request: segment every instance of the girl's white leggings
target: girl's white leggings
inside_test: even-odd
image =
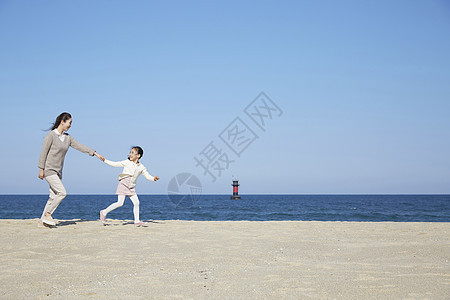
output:
[[[140,203],[137,195],[134,195],[130,197],[130,198],[134,206],[133,210],[134,216],[134,222],[136,223],[140,222],[139,215],[139,205]],[[106,208],[103,212],[105,216],[111,211],[123,205],[126,196],[124,195],[118,195],[118,201],[112,204]]]

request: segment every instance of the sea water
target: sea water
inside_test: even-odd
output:
[[[175,201],[167,195],[139,195],[140,203],[140,214],[142,220],[186,220],[209,221],[235,221],[239,220],[256,221],[277,221],[288,220],[311,221],[360,221],[382,222],[386,221],[401,222],[450,222],[450,195],[241,195],[242,200],[230,200],[230,195],[203,195],[192,198],[189,194],[185,197],[188,201]],[[117,200],[117,195],[68,195],[62,202],[52,216],[57,219],[72,219],[95,220],[99,219],[99,211]],[[24,219],[39,218],[49,195],[0,195],[0,219]],[[133,220],[132,202],[127,198],[123,206],[108,214],[108,218],[114,219]]]

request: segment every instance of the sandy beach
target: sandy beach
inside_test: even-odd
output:
[[[1,265],[0,284],[0,299],[46,299],[50,298],[75,299],[262,299],[444,299],[450,299],[450,223],[386,223],[336,222],[301,222],[297,221],[259,222],[235,221],[231,222],[167,221],[152,221],[145,227],[136,228],[130,221],[109,220],[107,227],[99,221],[70,220],[60,221],[56,228],[37,228],[37,219],[27,220],[0,220]]]

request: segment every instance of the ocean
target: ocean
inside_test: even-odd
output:
[[[450,222],[450,195],[241,195],[242,200],[230,200],[230,195],[201,195],[194,198],[188,195],[176,198],[165,195],[139,195],[141,220],[185,220],[208,221],[281,221],[285,220],[312,221],[403,222]],[[116,195],[68,195],[53,214],[54,218],[67,220],[71,219],[94,220],[99,219],[99,211],[117,200]],[[0,219],[26,219],[39,218],[47,200],[48,195],[0,195]],[[108,218],[114,219],[133,220],[132,202],[127,198],[124,205],[108,214]]]

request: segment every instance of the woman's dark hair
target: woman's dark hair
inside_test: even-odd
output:
[[[63,112],[57,117],[50,130],[54,130],[55,129],[59,126],[61,122],[65,122],[70,119],[72,118],[71,114],[67,112]]]
[[[139,159],[142,158],[143,154],[143,149],[139,146],[134,146],[130,149],[135,149],[140,156]]]

